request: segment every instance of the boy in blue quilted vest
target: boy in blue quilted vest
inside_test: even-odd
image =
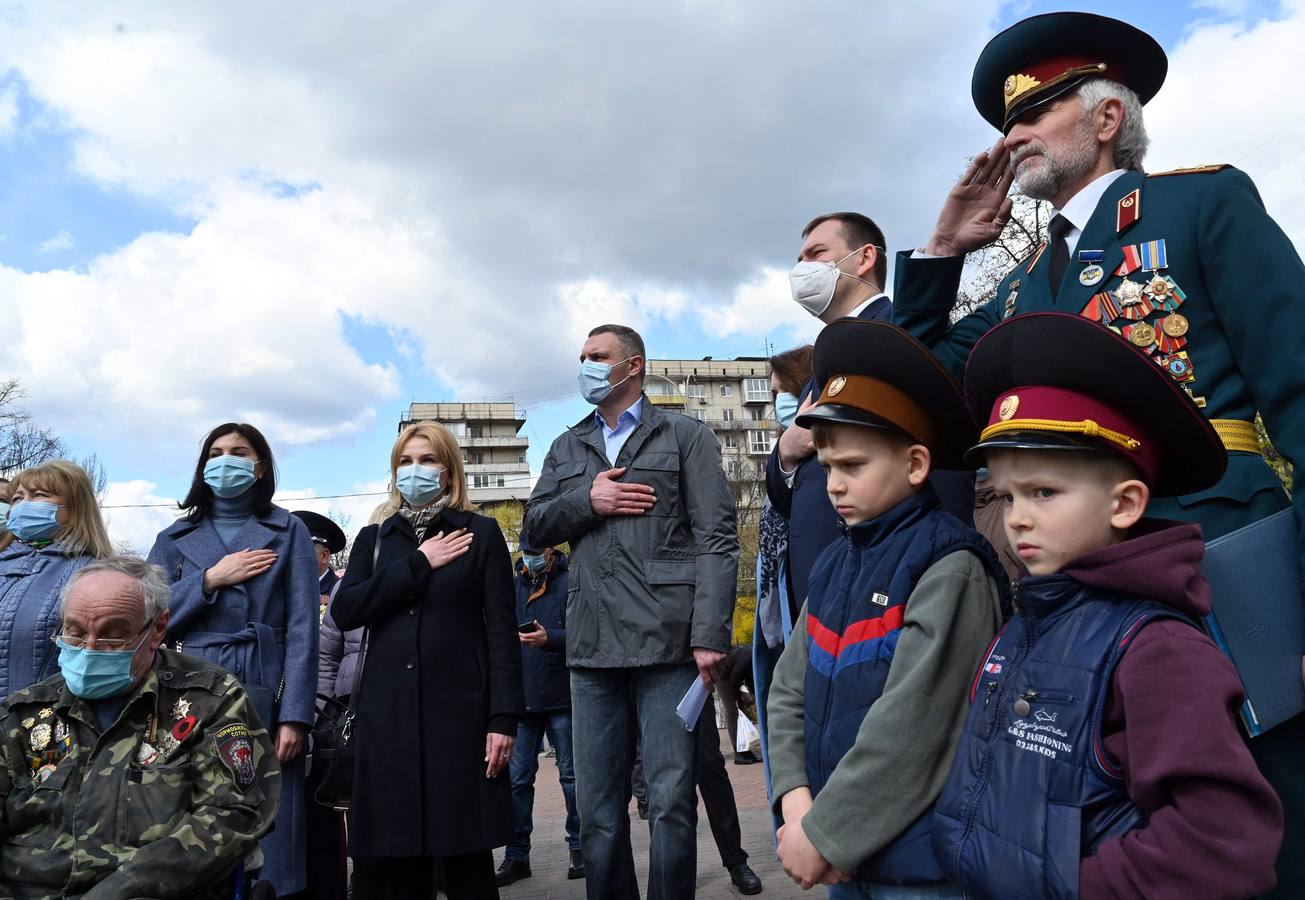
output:
[[[934,848],[946,874],[977,898],[1243,898],[1274,886],[1274,861],[1282,836],[1282,808],[1239,735],[1236,720],[1244,698],[1238,675],[1198,624],[1210,609],[1210,588],[1199,571],[1204,549],[1199,525],[1143,519],[1149,497],[1192,494],[1218,482],[1226,466],[1226,451],[1206,418],[1167,373],[1111,331],[1082,317],[1058,313],[1033,313],[1005,320],[979,341],[968,362],[965,391],[976,419],[988,422],[969,458],[986,464],[1004,507],[1007,540],[1029,570],[1016,595],[1017,612],[976,668],[965,730],[933,821]]]
[[[816,559],[805,602],[777,668],[770,692],[768,747],[776,811],[783,817],[777,849],[787,873],[805,888],[828,883],[831,897],[960,897],[934,859],[930,830],[932,805],[945,779],[965,715],[968,680],[1001,621],[1002,569],[989,544],[972,528],[943,511],[927,479],[933,468],[958,468],[975,431],[959,387],[923,345],[887,322],[844,319],[827,326],[816,341],[813,364],[816,383],[823,386],[818,402],[797,419],[812,430],[831,501],[842,520],[841,535]]]

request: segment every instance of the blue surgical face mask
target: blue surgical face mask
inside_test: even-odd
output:
[[[395,473],[395,487],[412,507],[421,507],[427,505],[439,496],[441,489],[441,472],[437,467],[415,464],[398,467]]]
[[[101,651],[69,646],[59,639],[55,642],[60,648],[59,665],[69,690],[77,697],[92,700],[118,696],[130,689],[135,680],[131,672],[131,665],[134,654],[148,636],[149,624],[136,647],[117,651]]]
[[[210,487],[216,496],[226,499],[234,498],[246,492],[256,482],[255,469],[255,461],[244,457],[226,454],[208,459],[203,471],[205,483]]]
[[[601,402],[617,387],[629,379],[630,375],[615,384],[609,383],[610,375],[615,366],[629,362],[635,357],[630,357],[615,364],[610,364],[586,360],[581,362],[577,379],[582,397],[588,402],[596,405]]]
[[[6,501],[0,501],[0,537],[8,533],[7,518],[11,508],[11,504]]]
[[[535,555],[523,553],[522,560],[531,573],[536,574],[543,570],[547,562],[547,555]]]
[[[20,500],[9,510],[7,522],[9,530],[21,541],[32,542],[51,539],[61,526],[57,521],[58,505],[46,501]]]
[[[797,396],[787,392],[781,392],[776,395],[774,405],[777,419],[780,426],[786,429],[791,426],[797,414],[799,403]]]

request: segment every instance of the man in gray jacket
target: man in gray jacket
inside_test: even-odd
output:
[[[691,418],[658,410],[642,392],[646,350],[639,334],[624,325],[602,325],[591,331],[580,353],[580,392],[598,409],[553,442],[526,510],[525,529],[539,544],[572,544],[571,581],[567,605],[567,662],[571,669],[575,771],[588,897],[635,900],[638,890],[629,835],[628,812],[632,733],[637,725],[649,795],[651,837],[648,897],[679,900],[694,896],[696,865],[695,737],[677,718],[676,706],[697,676],[711,687],[730,643],[739,550],[733,503],[722,468],[720,449],[711,429]]]

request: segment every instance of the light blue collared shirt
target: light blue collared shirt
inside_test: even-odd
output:
[[[619,453],[641,419],[642,403],[642,395],[636,401],[621,414],[614,429],[609,427],[600,412],[595,411],[595,418],[601,429],[604,439],[606,455],[609,463],[614,466]]]

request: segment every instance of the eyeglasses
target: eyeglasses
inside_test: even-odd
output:
[[[144,641],[143,637],[153,624],[155,620],[151,619],[134,637],[123,639],[97,639],[89,642],[83,637],[64,634],[54,634],[51,639],[55,644],[73,649],[85,649],[93,651],[112,652],[118,652],[130,649],[134,652]]]

